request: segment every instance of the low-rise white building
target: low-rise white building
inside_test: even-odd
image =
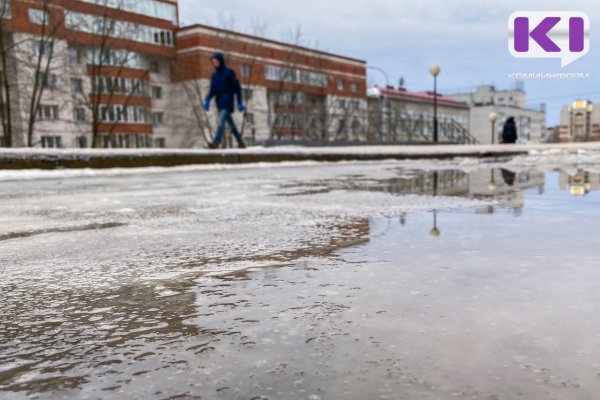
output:
[[[448,97],[465,102],[470,106],[470,112],[469,131],[481,144],[492,144],[492,123],[490,119],[491,113],[497,116],[495,123],[495,143],[501,143],[502,131],[505,123],[510,117],[514,117],[517,127],[519,143],[540,143],[546,139],[546,107],[544,103],[534,108],[527,105],[525,91],[522,85],[518,85],[514,88],[503,90],[498,90],[492,85],[483,85],[478,87],[473,91],[449,94]]]

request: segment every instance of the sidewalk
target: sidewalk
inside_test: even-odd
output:
[[[72,168],[126,168],[160,166],[162,167],[199,164],[241,164],[265,162],[304,161],[330,162],[347,161],[410,160],[421,159],[446,159],[470,157],[484,158],[489,157],[510,157],[542,152],[547,153],[569,153],[581,151],[600,151],[600,142],[592,143],[528,145],[465,145],[413,146],[360,146],[338,147],[278,147],[266,148],[258,147],[245,150],[219,150],[139,149],[106,150],[74,149],[57,150],[49,149],[0,149],[0,169],[43,169]]]

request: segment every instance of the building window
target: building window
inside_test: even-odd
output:
[[[162,91],[162,87],[158,86],[154,86],[152,89],[152,94],[154,99],[162,99],[163,96]]]
[[[61,137],[59,136],[42,136],[41,140],[41,144],[43,148],[60,148],[62,147],[61,142]]]
[[[164,138],[155,138],[154,141],[154,147],[157,148],[165,148],[166,146],[166,139]]]
[[[100,108],[101,118],[103,122],[115,122],[120,121],[122,120],[124,116],[122,112],[122,108],[118,107],[117,106],[118,111],[116,111],[114,106],[103,106],[101,107]]]
[[[574,129],[573,127],[574,136],[577,137],[583,137],[587,132],[586,126],[587,124],[586,117],[583,113],[579,112],[574,116],[573,121]]]
[[[146,108],[139,106],[108,105],[107,105],[104,105],[99,108],[102,122],[119,122],[147,124],[151,122],[152,114]]]
[[[356,93],[357,92],[359,91],[359,87],[358,83],[354,82],[352,83],[351,84],[351,91]]]
[[[311,72],[271,65],[265,65],[265,80],[293,83],[310,86],[325,88],[328,86],[328,77],[327,75],[315,72]]]
[[[146,81],[127,78],[101,76],[97,76],[93,81],[93,92],[96,93],[115,94],[140,95],[146,96],[148,92],[148,87]]]
[[[250,65],[246,64],[242,64],[240,68],[240,72],[242,77],[250,77],[251,75],[251,71],[252,69]]]
[[[153,60],[150,65],[150,71],[154,73],[159,73],[160,71],[160,65],[158,61],[154,60]]]
[[[38,114],[37,112],[38,120],[47,121],[53,121],[58,120],[59,116],[59,109],[57,105],[40,105],[38,109]]]
[[[345,118],[341,118],[339,119],[338,120],[338,132],[344,132],[346,129],[346,120]]]
[[[0,18],[11,19],[12,15],[11,14],[11,1],[1,0],[0,1]]]
[[[43,86],[44,88],[55,89],[57,85],[57,78],[56,74],[50,73],[38,72],[38,81],[39,85]]]
[[[162,31],[155,31],[154,34],[154,41],[153,39],[154,44],[159,44],[171,46],[173,45],[172,37],[172,33],[169,31],[164,31],[160,30]]]
[[[95,65],[125,67],[137,69],[147,69],[148,65],[145,59],[141,54],[130,51],[118,49],[100,49],[88,49],[87,54],[87,63]]]
[[[73,93],[83,93],[83,83],[82,79],[73,78],[72,80],[71,78],[71,89]]]
[[[243,89],[242,97],[243,97],[244,102],[249,102],[252,100],[253,96],[253,90],[251,89]]]
[[[68,59],[70,64],[80,64],[81,62],[81,53],[80,49],[76,48],[69,48],[68,51]]]
[[[157,112],[153,113],[153,122],[154,126],[160,126],[164,124],[164,113],[162,112]]]
[[[352,122],[352,131],[355,133],[359,133],[361,129],[361,124],[359,120],[355,117]]]
[[[337,102],[338,108],[343,109],[346,107],[346,103],[345,100],[341,99],[340,98]]]
[[[359,103],[360,105],[359,101],[355,100],[351,101],[351,107],[352,111],[358,111],[359,109]]]
[[[53,43],[51,42],[43,42],[40,40],[33,40],[32,38],[31,42],[32,46],[32,54],[37,57],[41,54],[44,57],[51,57],[53,52]]]
[[[74,121],[79,122],[85,122],[86,120],[86,116],[85,109],[81,107],[77,107],[73,109],[73,117]]]
[[[113,0],[109,1],[105,0],[80,0],[89,3],[96,4],[124,11],[148,16],[169,21],[177,25],[177,8],[175,5],[155,0],[147,0],[141,1],[137,0],[121,1],[117,1]]]
[[[91,14],[87,14],[71,11],[65,13],[65,27],[70,30],[104,36],[105,37],[111,37],[144,43],[157,44],[165,45],[171,47],[174,45],[173,32],[151,26],[133,23],[121,20],[114,20],[101,16]],[[102,0],[106,4],[106,0]]]
[[[250,125],[254,125],[255,121],[255,117],[253,113],[250,113],[246,112],[244,118],[245,118],[245,122]]]
[[[135,138],[135,147],[138,148],[146,148],[151,147],[152,143],[151,142],[151,137],[148,135],[136,135]]]
[[[49,20],[48,14],[46,11],[38,9],[33,8],[29,8],[29,20],[32,24],[43,25],[47,25]]]
[[[82,135],[76,138],[76,144],[78,148],[87,148],[88,146],[87,141],[87,137]]]
[[[343,80],[338,80],[337,84],[337,88],[339,91],[343,91],[345,87],[345,84]]]

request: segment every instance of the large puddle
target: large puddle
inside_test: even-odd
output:
[[[464,160],[435,163],[362,163],[214,169],[187,169],[91,173],[0,178],[0,398],[5,399],[324,399],[597,399],[600,392],[600,289],[600,174],[594,164],[555,160],[539,168],[540,160],[522,159],[493,163]]]

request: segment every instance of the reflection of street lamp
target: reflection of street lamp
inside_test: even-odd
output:
[[[435,239],[436,239],[440,238],[441,234],[441,231],[438,229],[437,224],[437,211],[434,211],[433,216],[434,214],[434,226],[432,230],[430,232],[430,236]]]
[[[434,226],[432,230],[430,231],[430,235],[431,237],[436,239],[440,237],[441,236],[441,232],[440,231],[437,227],[437,210],[434,210]],[[439,175],[437,170],[433,174],[433,195],[435,198],[438,194],[438,187]]]
[[[441,73],[441,69],[439,65],[435,65],[431,67],[430,72],[434,78],[434,120],[433,135],[433,139],[434,143],[438,143],[439,139],[438,132],[438,127],[437,104],[437,76]]]
[[[489,116],[490,121],[492,126],[492,145],[496,144],[495,143],[495,139],[496,135],[495,130],[496,126],[496,122],[498,118],[498,115],[494,112],[492,112]]]
[[[492,168],[491,173],[491,177],[490,181],[488,185],[489,190],[494,191],[497,189],[497,184],[495,180],[495,172]]]

